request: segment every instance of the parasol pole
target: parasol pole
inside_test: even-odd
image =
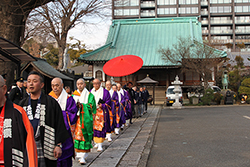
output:
[[[113,75],[112,77],[111,75],[111,84],[115,84],[114,79]]]
[[[155,105],[155,84],[153,84],[153,105]]]

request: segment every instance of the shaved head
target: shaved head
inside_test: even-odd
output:
[[[3,77],[0,75],[0,83],[1,87],[3,85],[5,85],[5,81]]]
[[[63,84],[63,80],[61,78],[57,77],[52,80],[53,83],[53,80],[58,82],[62,84]]]
[[[57,78],[54,78],[51,82],[51,86],[54,93],[59,97],[63,89],[63,82],[61,78],[55,77]]]
[[[96,79],[93,80],[93,87],[96,89],[94,90],[98,90],[100,88],[101,84],[100,80],[96,78]]]
[[[77,83],[77,89],[81,92],[82,92],[86,85],[85,82],[86,81],[82,78],[80,78],[78,79],[76,85]]]
[[[81,82],[85,82],[86,81],[82,78],[80,78],[76,81],[79,82],[77,81]]]
[[[121,84],[119,83],[117,83],[117,89],[119,92],[121,88]]]
[[[100,80],[97,78],[96,78],[92,81],[95,82],[99,82],[100,84]]]
[[[111,81],[106,81],[106,89],[109,90],[111,89]]]

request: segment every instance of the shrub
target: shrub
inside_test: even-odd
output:
[[[247,104],[250,104],[250,98],[247,98],[246,101]]]
[[[243,80],[240,87],[239,88],[238,92],[240,93],[238,94],[244,94],[242,93],[249,95],[250,95],[250,78],[247,78]]]
[[[217,105],[219,105],[221,100],[223,99],[223,95],[218,92],[214,94],[214,98],[213,101],[216,102]]]
[[[210,105],[211,102],[214,98],[213,92],[215,92],[211,89],[207,89],[206,91],[205,89],[205,94],[204,95],[201,99],[202,103],[205,105]]]

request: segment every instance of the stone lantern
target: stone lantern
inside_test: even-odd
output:
[[[175,94],[175,101],[171,107],[169,108],[174,109],[181,109],[182,107],[182,105],[179,101],[179,93],[181,93],[181,89],[180,85],[181,85],[184,83],[180,81],[178,75],[175,77],[175,81],[170,83],[173,85],[174,85],[174,89],[173,91]]]

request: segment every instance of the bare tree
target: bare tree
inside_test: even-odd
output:
[[[220,52],[209,46],[202,43],[200,43],[196,41],[192,41],[181,38],[179,38],[177,43],[170,47],[166,48],[160,48],[159,51],[162,55],[162,59],[166,62],[168,63],[169,62],[173,64],[181,67],[181,72],[184,73],[189,72],[193,72],[199,75],[201,79],[200,85],[202,86],[202,80],[204,83],[204,87],[207,88],[209,80],[211,80],[211,76],[212,72],[215,72],[216,68],[215,68],[222,59],[220,57]]]
[[[78,24],[85,24],[87,19],[90,17],[95,18],[104,18],[108,16],[107,8],[110,8],[110,2],[99,0],[62,0],[58,1],[52,2],[36,9],[32,13],[30,18],[33,22],[37,23],[37,29],[35,29],[36,34],[42,35],[46,33],[53,37],[53,39],[57,41],[58,46],[59,50],[59,58],[58,69],[62,69],[63,65],[63,57],[67,44],[67,40],[68,32]]]

